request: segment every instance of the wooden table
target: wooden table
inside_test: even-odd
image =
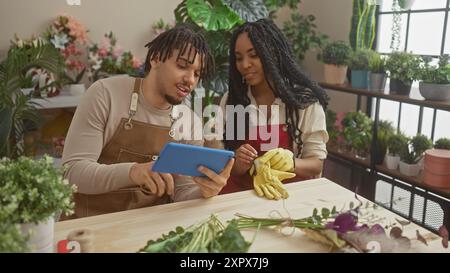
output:
[[[335,205],[340,210],[344,205],[348,208],[350,202],[357,203],[352,192],[324,178],[295,183],[285,184],[290,196],[287,200],[275,201],[257,197],[253,190],[217,196],[209,199],[199,199],[104,215],[60,222],[56,223],[55,230],[55,243],[66,238],[69,232],[76,229],[85,228],[94,231],[94,243],[96,252],[135,252],[144,246],[148,240],[157,238],[178,226],[186,227],[206,219],[213,213],[217,214],[222,221],[228,220],[234,217],[235,213],[239,213],[256,217],[269,217],[270,211],[277,210],[285,217],[300,218],[311,216],[314,208],[320,209],[324,207],[331,208]],[[328,247],[312,241],[298,229],[291,235],[285,235],[273,230],[260,230],[249,252],[328,252]],[[442,247],[440,237],[414,223],[405,226],[403,234],[410,238],[412,243],[411,252],[450,252]],[[403,218],[385,209],[380,207],[372,212],[382,217],[386,217],[386,223],[392,223],[399,219],[404,220]],[[428,247],[416,240],[416,229],[428,241]],[[254,235],[255,229],[241,231],[247,240],[251,240]]]

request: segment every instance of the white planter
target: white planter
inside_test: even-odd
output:
[[[419,174],[420,170],[420,165],[418,164],[408,164],[404,162],[400,161],[399,165],[401,173],[408,176],[416,176]]]
[[[54,225],[55,221],[52,215],[48,220],[37,225],[32,223],[30,224],[22,224],[21,227],[22,232],[25,236],[30,235],[29,239],[27,243],[29,248],[30,248],[31,252],[38,253],[54,253],[53,247],[54,248],[53,244],[54,238]]]
[[[84,84],[72,84],[70,85],[69,86],[69,91],[70,95],[75,96],[79,96],[83,95],[86,89]]]
[[[400,161],[400,157],[399,156],[395,156],[387,154],[386,153],[385,161],[387,168],[392,170],[396,170],[398,167]]]

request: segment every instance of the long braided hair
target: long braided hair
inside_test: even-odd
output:
[[[261,19],[255,22],[248,22],[242,25],[234,31],[230,42],[229,67],[229,89],[227,105],[243,105],[244,107],[250,104],[250,100],[247,94],[248,87],[236,66],[236,57],[234,51],[237,39],[241,33],[246,32],[258,56],[261,60],[266,80],[275,96],[280,98],[286,106],[286,120],[288,127],[288,132],[291,138],[297,145],[301,146],[301,131],[298,126],[299,116],[298,109],[304,109],[317,101],[326,109],[329,98],[323,89],[315,82],[302,72],[296,60],[291,46],[282,32],[270,19]],[[236,149],[236,142],[225,140],[225,147],[228,149]],[[268,80],[271,79],[272,83]]]
[[[162,33],[146,45],[148,49],[144,70],[146,76],[151,69],[151,65],[150,61],[158,59],[159,61],[164,62],[171,57],[175,49],[179,49],[177,59],[187,52],[189,57],[194,50],[192,60],[188,60],[192,65],[198,53],[201,57],[200,80],[206,80],[212,77],[214,69],[214,59],[205,39],[201,33],[195,31],[187,24],[179,24],[173,28]]]

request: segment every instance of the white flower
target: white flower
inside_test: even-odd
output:
[[[55,35],[51,40],[52,44],[58,49],[65,49],[65,44],[69,42],[68,38],[66,34],[63,34],[59,35]]]

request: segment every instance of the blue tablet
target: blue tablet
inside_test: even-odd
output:
[[[225,150],[209,148],[200,146],[190,145],[171,142],[166,144],[152,168],[153,172],[167,173],[191,176],[206,176],[197,170],[198,166],[202,165],[218,173],[222,171],[229,160],[234,156],[234,152]]]

